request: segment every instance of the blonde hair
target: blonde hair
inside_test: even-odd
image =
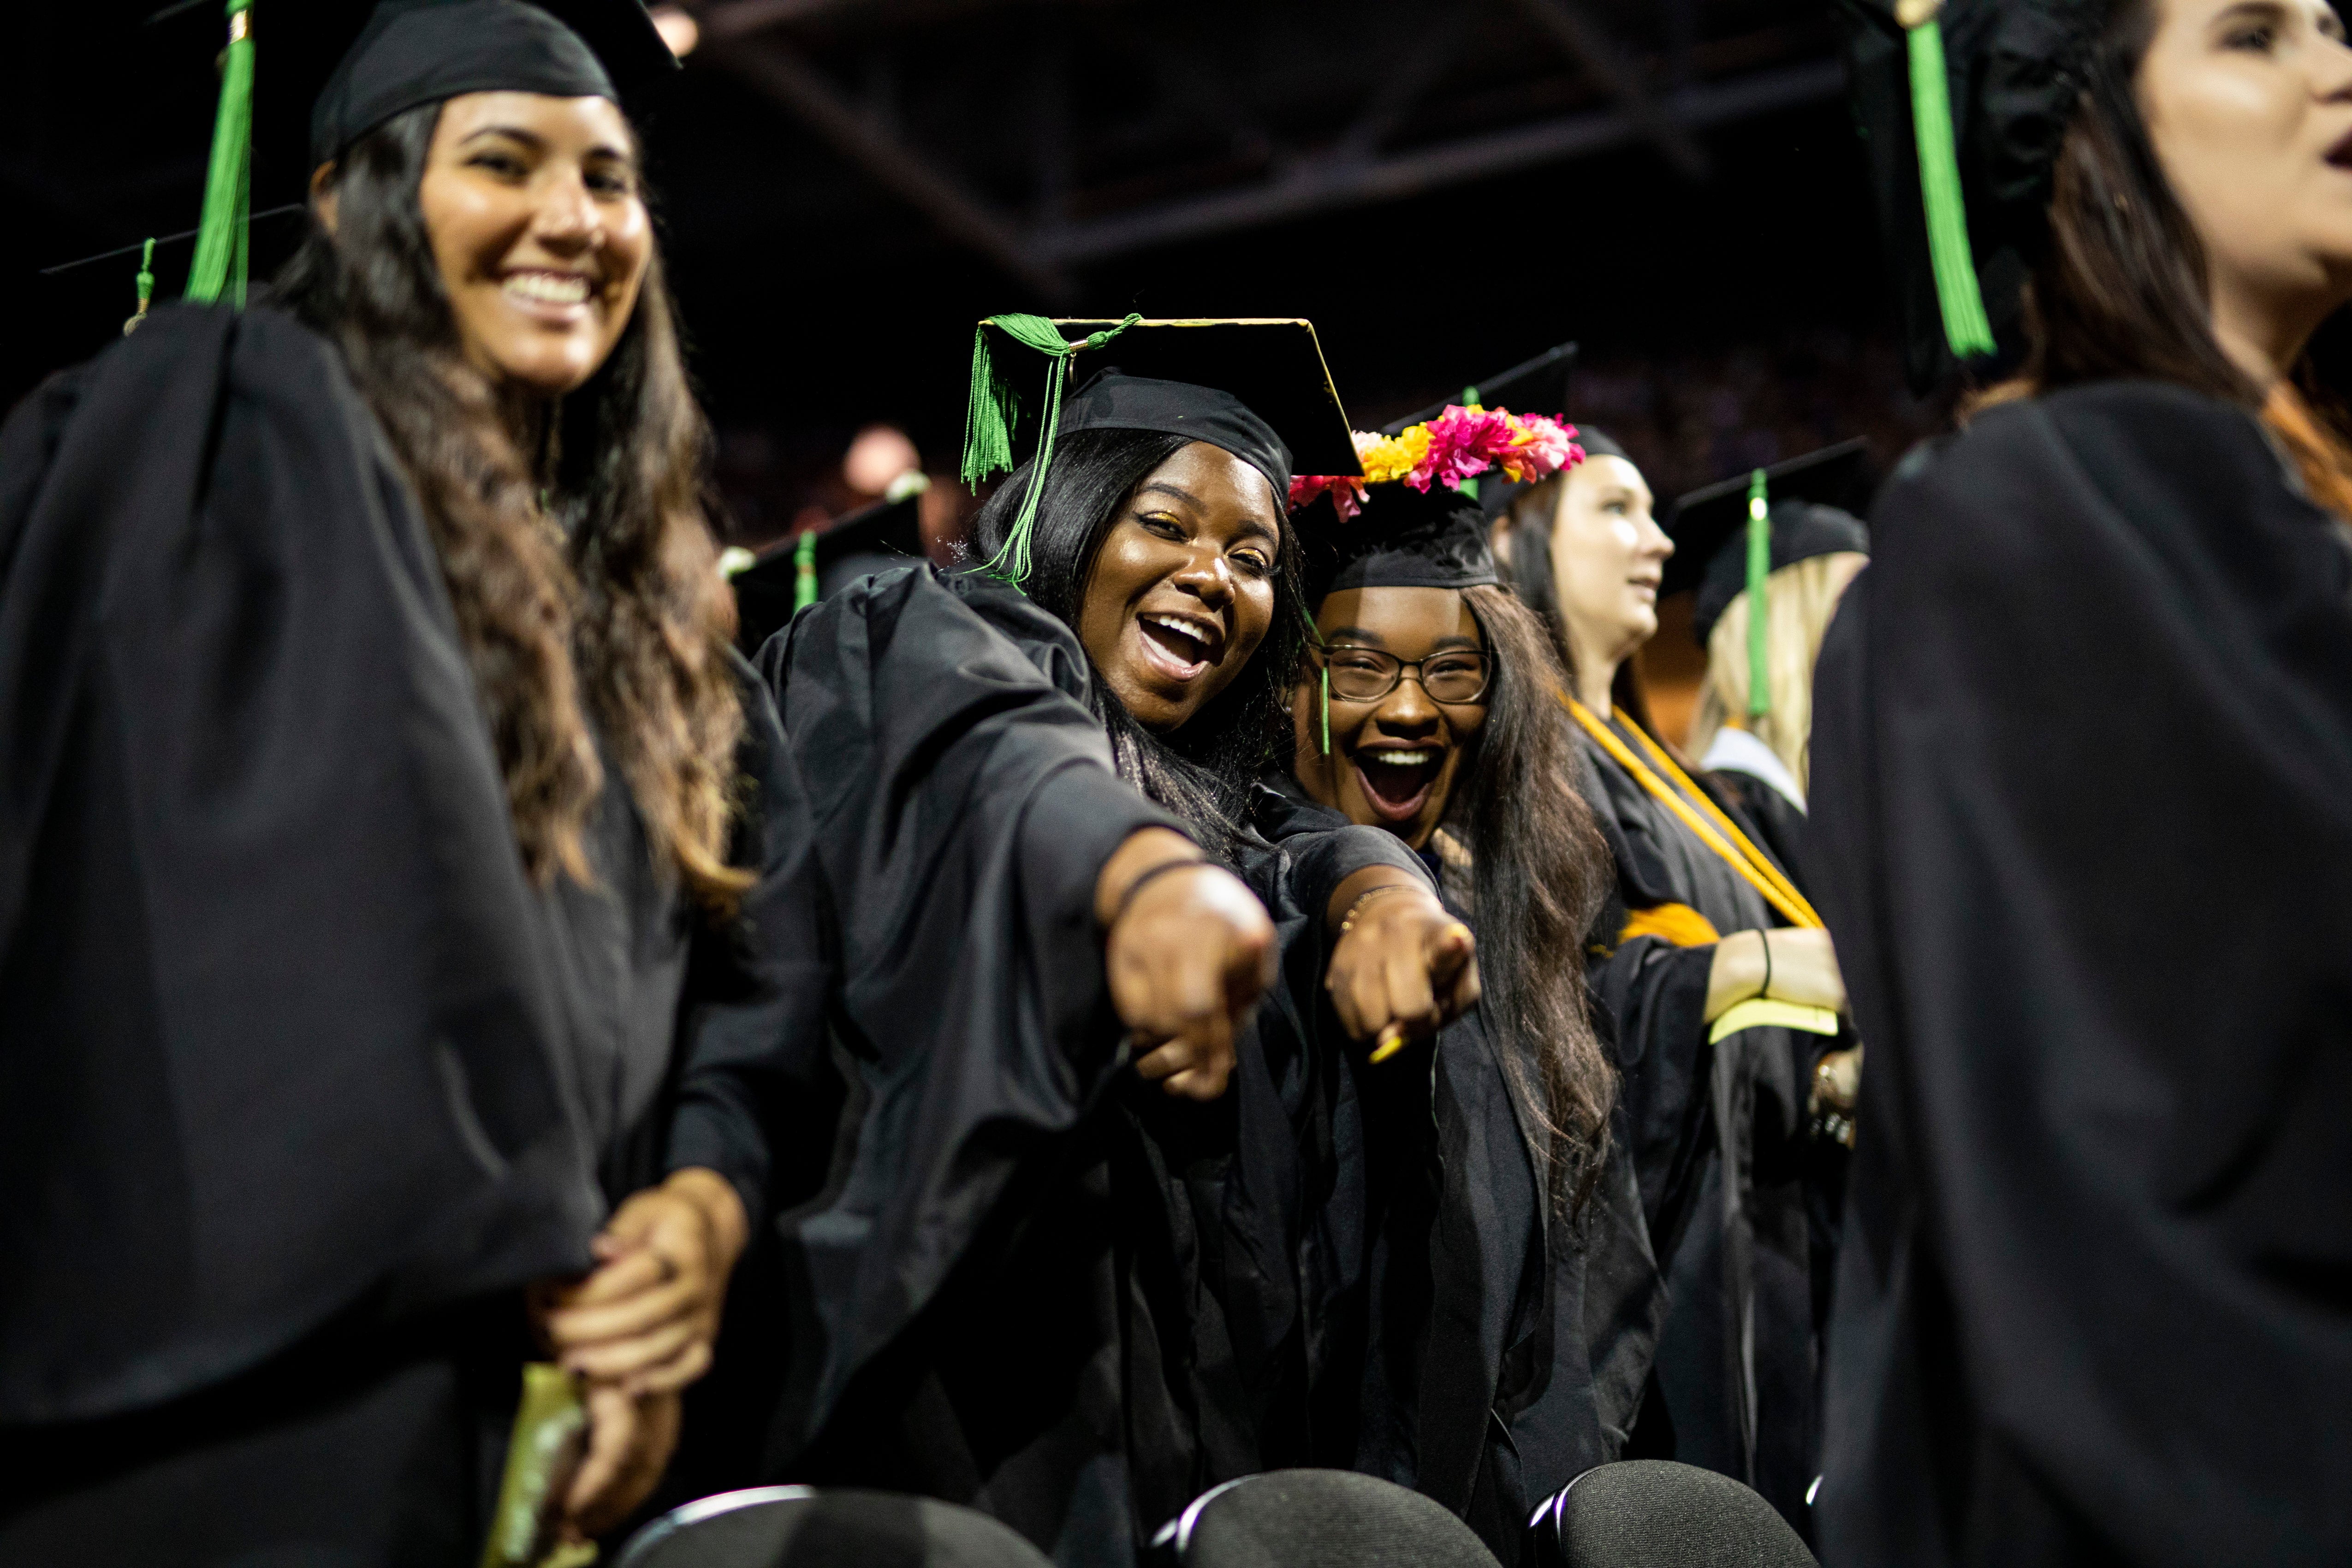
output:
[[[1750,596],[1743,591],[1726,609],[1709,636],[1707,672],[1687,746],[1690,754],[1703,757],[1720,729],[1736,718],[1780,758],[1803,790],[1809,790],[1809,752],[1813,671],[1822,640],[1851,574],[1843,568],[1853,552],[1837,552],[1810,557],[1773,572],[1767,581],[1768,714],[1748,719],[1750,675],[1748,656]]]

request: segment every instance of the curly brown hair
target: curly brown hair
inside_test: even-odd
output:
[[[742,711],[727,660],[728,615],[701,498],[710,438],[688,383],[656,247],[632,316],[610,356],[583,387],[555,405],[500,387],[466,363],[421,209],[418,192],[441,105],[428,104],[393,118],[357,142],[330,174],[338,213],[333,234],[318,221],[273,285],[272,299],[338,344],[422,502],[504,773],[511,818],[526,867],[543,886],[560,871],[584,884],[593,879],[582,832],[604,781],[598,738],[625,781],[652,845],[704,907],[727,911],[751,879],[726,861]]]

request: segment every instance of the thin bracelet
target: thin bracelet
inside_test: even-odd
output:
[[[1764,958],[1764,973],[1762,985],[1757,994],[1759,999],[1768,997],[1770,990],[1772,967],[1768,931],[1759,927],[1759,933]]]
[[[1353,900],[1343,914],[1339,933],[1345,937],[1351,930],[1355,917],[1365,903],[1384,893],[1406,890],[1423,891],[1420,885],[1409,881],[1380,884],[1364,891]]]
[[[1106,933],[1123,918],[1142,889],[1154,879],[1171,872],[1204,866],[1209,863],[1205,858],[1169,859],[1149,868],[1133,879],[1123,893],[1111,918],[1104,927]]]

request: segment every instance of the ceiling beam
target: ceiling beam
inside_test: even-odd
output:
[[[1286,177],[1265,184],[1107,216],[1066,227],[1038,239],[1052,263],[1071,267],[1155,246],[1291,219],[1320,212],[1420,195],[1449,185],[1625,145],[1652,135],[1651,129],[1622,109],[1597,110],[1432,146],[1389,158],[1324,158],[1297,164]],[[1656,100],[1657,110],[1682,134],[1771,110],[1838,97],[1844,91],[1843,68],[1835,60],[1821,60],[1683,89]]]
[[[1633,60],[1621,51],[1604,28],[1587,15],[1580,0],[1513,0],[1518,10],[1554,40],[1572,64],[1589,72],[1607,93],[1615,98],[1633,124],[1656,145],[1671,167],[1689,180],[1705,178],[1709,164],[1706,154],[1689,131],[1663,110]]]
[[[1073,296],[1070,281],[1056,263],[1012,219],[853,104],[844,93],[797,50],[773,39],[741,39],[708,47],[709,59],[761,91],[898,196],[927,214],[947,235],[987,257],[1036,290],[1048,304],[1064,303]]]
[[[1340,157],[1370,157],[1392,134],[1413,107],[1444,75],[1454,60],[1466,31],[1467,5],[1441,8],[1427,30],[1411,38],[1409,49],[1370,95],[1355,122],[1344,132],[1332,151]]]

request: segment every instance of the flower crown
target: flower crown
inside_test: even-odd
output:
[[[1369,498],[1368,485],[1400,481],[1424,494],[1433,480],[1456,490],[1463,481],[1496,468],[1521,483],[1551,476],[1581,461],[1586,454],[1574,442],[1575,427],[1561,419],[1474,405],[1450,405],[1437,417],[1390,437],[1359,431],[1352,437],[1365,476],[1298,476],[1291,480],[1288,503],[1294,512],[1327,491],[1340,520],[1354,517]]]

